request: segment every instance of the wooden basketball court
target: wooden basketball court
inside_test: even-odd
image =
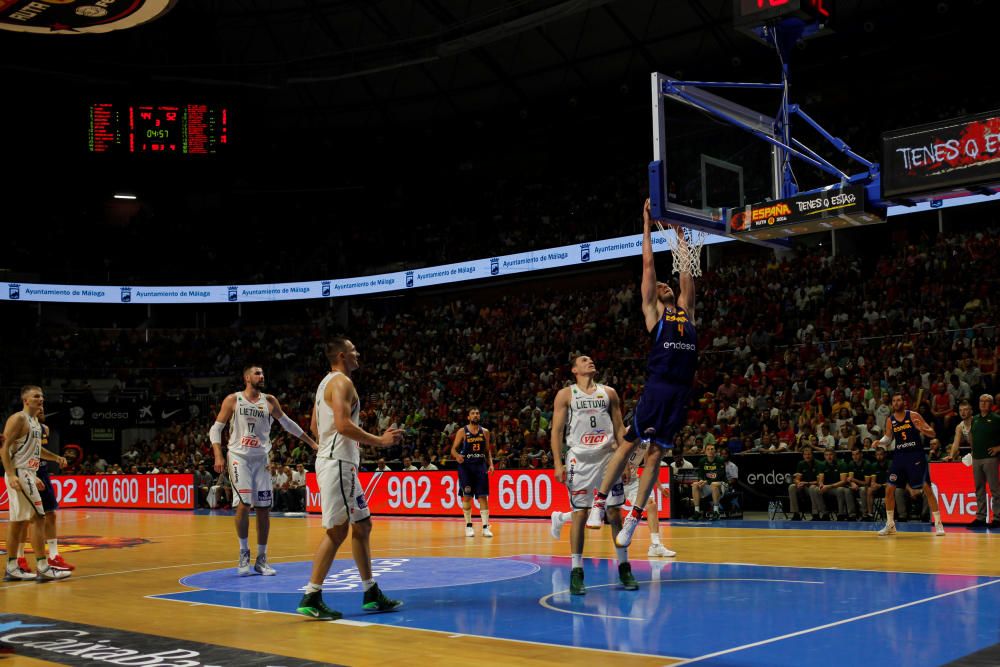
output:
[[[230,647],[315,662],[356,665],[413,664],[458,665],[480,660],[495,664],[546,665],[612,659],[612,652],[587,647],[595,631],[611,628],[615,665],[660,665],[702,661],[706,664],[766,664],[753,661],[717,662],[700,654],[664,654],[662,641],[643,641],[643,635],[678,633],[685,623],[715,625],[722,606],[746,620],[772,615],[767,596],[737,592],[726,582],[751,580],[749,576],[729,577],[714,564],[713,577],[680,578],[686,585],[666,586],[681,570],[710,563],[781,567],[783,578],[761,578],[761,582],[810,583],[835,607],[842,591],[813,580],[797,582],[787,572],[808,572],[816,580],[817,568],[886,574],[884,592],[869,584],[844,588],[893,601],[896,572],[932,575],[933,600],[917,599],[901,588],[897,597],[908,613],[935,615],[938,628],[961,618],[942,619],[935,603],[954,600],[991,619],[1000,612],[1000,578],[1000,554],[996,536],[952,527],[944,538],[918,531],[880,539],[869,530],[845,530],[848,524],[822,529],[739,528],[740,522],[728,522],[725,527],[665,525],[661,530],[665,543],[678,552],[677,559],[657,559],[655,581],[644,575],[648,535],[641,526],[632,550],[637,576],[643,584],[635,599],[646,614],[617,614],[600,597],[614,593],[615,576],[597,559],[597,576],[588,571],[588,606],[575,609],[567,594],[569,562],[556,557],[568,556],[568,529],[557,542],[549,534],[549,523],[535,520],[496,522],[494,539],[464,537],[460,520],[375,518],[373,558],[421,563],[432,582],[409,581],[407,590],[394,590],[387,577],[382,589],[405,601],[405,616],[361,616],[360,593],[326,596],[328,604],[346,613],[344,622],[314,622],[293,613],[304,579],[282,571],[282,565],[309,561],[321,535],[319,517],[273,518],[269,554],[279,576],[242,578],[238,604],[154,597],[193,590],[179,580],[215,570],[218,580],[234,579],[237,549],[231,516],[171,512],[64,510],[59,515],[64,555],[78,567],[70,580],[45,584],[3,583],[1,624],[21,615]],[[887,605],[872,611],[853,604],[831,611],[832,624],[862,636],[900,612]],[[529,592],[518,572],[497,584],[490,573],[511,558],[543,568],[545,597]],[[588,535],[587,557],[614,559],[607,528]],[[431,611],[438,620],[452,614],[455,631],[420,629],[420,616]],[[950,630],[939,637],[920,637],[922,645],[946,644],[957,640]],[[481,569],[472,563],[473,580],[459,580],[464,559],[481,559]],[[821,643],[829,629],[818,627],[793,631]],[[616,643],[622,635],[607,619],[623,619],[628,628],[628,647]],[[745,649],[718,644],[728,659],[737,659]],[[771,638],[760,639],[772,648],[784,640],[776,627]],[[967,575],[951,587],[941,585],[944,575]],[[533,625],[516,640],[518,618]],[[38,664],[33,656],[13,658],[17,664]],[[339,553],[334,569],[351,556],[348,548]],[[670,627],[659,627],[657,614],[670,616]],[[970,641],[966,655],[990,641]],[[762,583],[760,588],[780,592],[781,583]],[[53,664],[80,664],[52,655]],[[265,586],[269,593],[253,594],[255,586]],[[708,580],[715,588],[695,590]],[[74,543],[98,547],[75,550]]]

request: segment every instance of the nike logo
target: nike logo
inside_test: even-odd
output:
[[[178,410],[170,411],[172,412],[161,411],[161,419],[167,419],[172,416],[182,411],[179,408]]]

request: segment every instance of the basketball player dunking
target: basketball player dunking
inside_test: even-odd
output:
[[[919,438],[920,433],[930,438],[936,437],[934,429],[927,424],[920,414],[906,409],[903,397],[899,392],[892,395],[892,412],[887,419],[884,428],[885,436],[876,444],[884,446],[893,446],[894,453],[890,466],[885,498],[887,521],[886,526],[877,532],[880,537],[897,533],[893,514],[895,506],[895,488],[908,486],[916,493],[923,492],[933,517],[936,535],[944,535],[945,531],[940,516],[937,500],[930,486],[928,461]]]
[[[319,384],[316,394],[311,429],[321,443],[316,462],[316,473],[320,494],[324,534],[314,558],[311,576],[297,610],[301,614],[320,620],[334,620],[342,618],[342,614],[326,606],[321,596],[322,586],[338,549],[345,540],[350,529],[352,540],[352,552],[364,592],[362,609],[369,612],[391,611],[401,606],[402,602],[388,598],[373,580],[370,539],[372,524],[370,513],[358,475],[360,460],[360,443],[383,448],[399,444],[403,434],[401,429],[389,428],[380,436],[369,433],[358,425],[360,417],[360,400],[350,375],[358,369],[360,355],[352,341],[338,336],[327,345],[326,355],[330,363],[330,371]]]
[[[240,552],[237,573],[241,576],[250,575],[249,524],[249,509],[252,504],[255,510],[258,542],[258,552],[253,568],[257,573],[267,576],[276,575],[276,570],[268,565],[266,553],[269,534],[269,514],[273,501],[272,479],[269,471],[270,433],[272,419],[277,421],[288,433],[317,449],[317,444],[290,418],[284,413],[278,400],[272,395],[261,392],[266,383],[261,366],[251,365],[244,368],[243,375],[245,386],[243,391],[231,394],[224,399],[209,436],[215,457],[214,469],[219,474],[228,466],[235,508],[235,522]],[[227,422],[229,426],[228,462],[223,458],[221,446],[222,434]]]
[[[665,450],[672,448],[674,436],[684,424],[697,361],[697,338],[694,320],[695,282],[689,270],[682,270],[680,274],[680,293],[676,295],[669,285],[657,281],[651,235],[652,222],[649,199],[643,208],[643,270],[641,287],[642,309],[651,344],[647,365],[648,376],[631,425],[625,437],[627,444],[617,449],[609,462],[600,488],[595,491],[594,503],[587,521],[587,528],[598,529],[602,526],[608,493],[624,471],[633,450],[640,438],[649,441],[633,509],[625,519],[616,539],[617,546],[628,546],[659,474],[660,462]],[[674,226],[679,246],[685,250],[686,244],[681,228]]]
[[[480,425],[480,410],[472,406],[467,413],[468,422],[466,426],[456,432],[451,452],[454,459],[458,464],[459,485],[465,522],[465,536],[474,537],[472,521],[472,497],[476,497],[479,503],[483,537],[493,538],[489,523],[489,506],[488,502],[489,486],[488,475],[494,471],[492,456],[492,448],[489,431]]]
[[[594,492],[602,479],[615,444],[621,447],[624,428],[618,395],[612,388],[595,382],[596,366],[589,356],[582,355],[574,359],[570,370],[577,381],[572,385],[561,389],[555,397],[553,414],[551,444],[556,480],[566,483],[572,509],[570,594],[585,595],[583,560],[584,535],[588,509],[593,501]],[[607,498],[608,517],[615,531],[621,527],[620,508],[626,498],[623,484],[620,478]],[[638,584],[632,572],[626,547],[616,547],[620,580],[626,590],[638,590]],[[568,448],[565,466],[562,457],[564,434]]]

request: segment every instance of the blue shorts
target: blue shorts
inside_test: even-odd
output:
[[[925,482],[930,483],[929,465],[922,449],[912,453],[896,454],[893,458],[889,470],[888,483],[901,488],[907,485],[914,489],[922,488]]]
[[[664,449],[672,449],[674,437],[686,423],[691,386],[672,383],[650,378],[644,387],[643,392],[635,409],[632,423],[626,435],[626,440],[632,442],[640,437],[647,438]]]
[[[465,465],[461,463],[458,467],[459,489],[460,494],[464,497],[480,497],[489,495],[489,484],[487,468],[485,464]]]
[[[44,485],[44,489],[40,491],[40,496],[43,504],[43,508],[46,513],[57,510],[59,506],[54,491],[47,466],[43,464],[39,468],[37,472],[37,478],[42,481]]]

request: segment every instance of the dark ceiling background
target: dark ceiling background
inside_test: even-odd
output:
[[[467,233],[492,220],[485,193],[495,197],[498,183],[515,181],[520,193],[536,181],[587,183],[606,172],[628,173],[626,198],[640,198],[649,147],[649,72],[660,71],[687,79],[776,81],[779,67],[773,52],[732,27],[732,0],[180,0],[167,16],[139,28],[102,35],[67,36],[0,33],[0,68],[5,86],[0,121],[4,131],[5,195],[0,202],[0,216],[8,227],[45,221],[39,235],[135,222],[135,211],[108,204],[111,192],[128,188],[141,194],[144,220],[172,227],[189,217],[223,226],[240,224],[257,211],[289,211],[281,229],[302,238],[330,220],[377,228],[389,218],[440,219],[446,233]],[[881,130],[1000,106],[994,63],[998,3],[977,0],[836,0],[832,30],[797,47],[791,66],[794,98],[813,116],[874,159]],[[228,156],[205,160],[110,158],[86,153],[86,105],[104,100],[130,102],[216,102],[229,106],[233,147]],[[746,95],[738,100],[773,112],[778,99]],[[580,194],[566,189],[560,196],[572,199]]]

